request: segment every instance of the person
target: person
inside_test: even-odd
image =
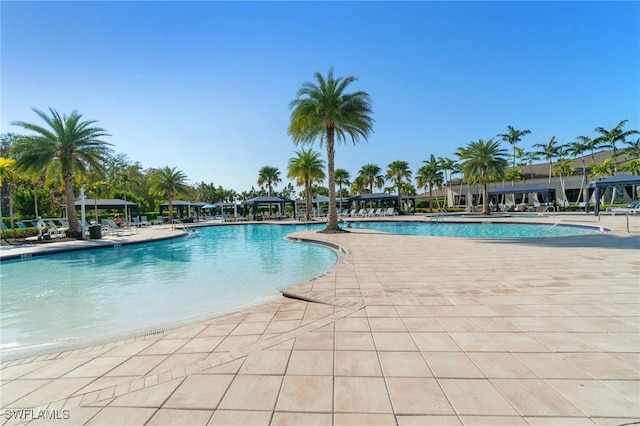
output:
[[[119,215],[116,215],[114,219],[114,223],[119,227],[125,227],[126,225],[126,223],[122,220],[120,219]]]

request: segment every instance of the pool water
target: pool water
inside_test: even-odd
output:
[[[600,232],[598,227],[571,226],[560,224],[556,226],[549,224],[537,224],[482,222],[467,223],[463,222],[442,222],[388,221],[372,222],[363,221],[349,223],[353,229],[368,229],[396,234],[449,237],[480,238],[525,238],[570,236],[594,234]]]
[[[192,236],[150,243],[33,257],[32,259],[2,262],[1,274],[0,323],[0,348],[3,352],[54,346],[87,341],[102,336],[111,336],[209,314],[222,312],[277,296],[279,289],[320,275],[331,269],[337,260],[337,254],[328,248],[307,244],[292,243],[282,238],[290,232],[306,229],[304,225],[290,226],[243,225],[200,228]]]

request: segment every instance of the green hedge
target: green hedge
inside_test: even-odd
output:
[[[38,228],[23,228],[25,229],[17,228],[13,228],[15,229],[2,230],[2,238],[24,238],[38,235]]]

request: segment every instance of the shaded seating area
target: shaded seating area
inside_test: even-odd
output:
[[[85,198],[84,203],[85,211],[93,210],[93,213],[86,215],[97,216],[97,210],[117,210],[123,212],[123,217],[129,218],[139,215],[139,207],[137,203],[120,199],[97,199]],[[79,200],[75,202],[76,211],[81,210],[83,201]],[[63,205],[63,216],[67,216],[65,211],[66,207]]]
[[[207,205],[207,203],[201,202],[194,202],[179,200],[174,200],[172,203],[172,208],[177,211],[178,215],[173,217],[178,218],[182,218],[183,220],[186,218],[191,218],[194,214],[201,217],[203,207]],[[168,210],[169,205],[168,203],[164,203],[159,206],[160,215],[162,216],[163,210]]]
[[[405,211],[410,212],[415,214],[416,205],[414,196],[402,196],[402,204],[408,208],[403,209],[402,206],[398,206],[398,196],[394,194],[382,193],[373,193],[369,194],[361,194],[348,199],[348,205],[356,203],[357,216],[367,216],[372,212],[373,206],[369,207],[370,204],[374,204],[380,209],[378,213],[371,216],[383,215],[383,212],[388,212],[389,208],[394,209],[396,215],[400,212]]]
[[[502,195],[508,195],[521,196],[522,202],[512,206],[514,211],[557,211],[556,196],[556,189],[551,187],[533,184],[506,186],[503,188],[493,189],[488,192],[488,200],[496,199]],[[537,197],[531,197],[532,194],[537,194]],[[494,205],[499,205],[500,203],[494,202]],[[527,202],[523,202],[526,198]],[[542,198],[542,202],[538,201]]]
[[[252,216],[252,220],[258,220],[258,207],[262,205],[275,205],[279,207],[279,211],[284,211],[285,204],[289,204],[292,206],[294,218],[296,217],[295,200],[288,199],[272,196],[259,196],[244,201],[243,204],[244,216],[247,216],[247,208],[251,208]]]
[[[588,188],[594,189],[594,196],[595,200],[594,213],[596,216],[600,214],[600,200],[603,196],[608,188],[617,188],[624,187],[622,188],[630,187],[632,188],[631,195],[632,200],[636,198],[637,188],[640,184],[640,176],[636,175],[622,174],[616,174],[618,175],[611,176],[589,183]],[[588,203],[585,207],[585,212],[589,212],[589,206]]]

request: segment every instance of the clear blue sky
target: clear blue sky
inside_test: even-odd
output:
[[[630,121],[625,129],[640,129],[640,2],[393,2],[271,2],[1,2],[1,127],[1,133],[22,131],[10,121],[39,122],[30,108],[54,108],[66,115],[75,109],[110,132],[115,151],[123,153],[146,168],[168,166],[184,170],[192,184],[202,181],[241,191],[256,185],[258,169],[265,165],[277,166],[286,178],[286,165],[296,149],[287,133],[289,106],[301,84],[334,66],[336,76],[357,76],[353,90],[366,90],[372,97],[376,123],[370,142],[337,146],[336,165],[355,174],[366,163],[376,163],[385,170],[392,160],[408,160],[414,173],[431,154],[450,158],[458,147],[505,132],[508,125],[533,131],[520,143],[523,149],[555,137],[564,144],[579,135],[591,136],[595,127],[611,128],[624,118]]]

